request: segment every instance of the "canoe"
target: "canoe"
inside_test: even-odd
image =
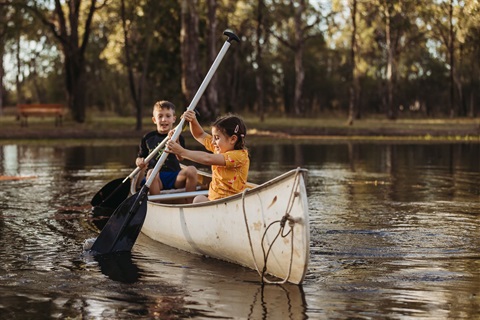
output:
[[[199,190],[192,193],[186,192],[164,192],[159,195],[149,196],[146,217],[141,232],[155,241],[189,252],[234,263],[257,271],[264,282],[301,284],[307,271],[310,250],[309,246],[310,238],[306,181],[307,169],[297,168],[259,185],[249,184],[250,188],[239,194],[218,200],[195,204],[173,203],[188,196],[207,193],[206,189],[211,178],[209,174],[199,171]]]

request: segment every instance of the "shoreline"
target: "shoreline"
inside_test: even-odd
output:
[[[264,123],[255,118],[243,117],[248,124],[247,137],[268,139],[317,140],[340,141],[338,140],[355,141],[418,141],[428,142],[435,141],[480,143],[480,118],[466,119],[401,119],[397,120],[373,119],[363,119],[358,121],[353,125],[346,125],[344,120],[340,118],[328,118],[302,119],[270,118]],[[138,131],[134,129],[135,124],[134,119],[114,117],[99,117],[82,124],[67,120],[60,126],[56,127],[50,118],[30,119],[29,127],[21,127],[19,122],[13,117],[2,116],[0,120],[0,143],[7,141],[32,140],[101,140],[138,140],[146,133],[154,129],[148,119],[143,122],[143,129]],[[188,130],[183,133],[189,137]]]
[[[436,133],[415,131],[396,133],[398,132],[376,132],[378,133],[366,132],[345,133],[339,132],[316,132],[308,131],[288,133],[275,131],[265,131],[249,130],[247,133],[247,141],[251,141],[254,139],[259,142],[273,142],[276,140],[291,140],[292,142],[319,141],[323,141],[327,143],[344,142],[373,143],[378,142],[407,143],[411,142],[420,143],[480,143],[480,134],[474,132],[458,131],[446,133],[442,132]],[[53,130],[46,132],[39,130],[32,130],[21,132],[4,132],[0,129],[0,145],[20,143],[57,142],[63,141],[72,144],[107,144],[110,142],[117,144],[124,144],[137,143],[142,136],[149,131],[136,131],[132,130],[126,131],[98,131],[94,132],[86,131],[73,131]],[[185,133],[184,137],[193,139],[189,133]]]

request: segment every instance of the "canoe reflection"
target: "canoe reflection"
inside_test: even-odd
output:
[[[303,290],[301,286],[291,285],[260,285],[260,286],[254,296],[251,311],[248,315],[248,319],[306,319],[305,309],[306,307]]]
[[[141,234],[133,249],[135,259],[142,271],[142,281],[158,281],[183,288],[186,295],[187,307],[201,312],[209,309],[209,317],[215,318],[222,317],[227,317],[247,319],[307,319],[305,297],[302,287],[293,284],[277,285],[261,284],[261,278],[255,271],[232,264],[184,252],[158,243]]]

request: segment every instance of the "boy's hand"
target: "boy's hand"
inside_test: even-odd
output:
[[[138,157],[137,159],[136,157],[136,162],[135,162],[137,167],[141,168],[141,169],[145,168],[147,164],[144,162],[144,158],[142,158]]]

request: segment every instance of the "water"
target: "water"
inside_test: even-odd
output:
[[[188,254],[156,243],[141,235],[131,253],[101,259],[82,254],[83,241],[96,236],[86,216],[91,198],[108,181],[131,173],[136,149],[135,143],[119,145],[113,141],[98,145],[69,145],[62,143],[0,145],[0,319],[82,318],[87,319],[176,319],[180,318],[213,319],[480,319],[480,144],[379,144],[329,143],[322,141],[273,141],[258,139],[250,147],[252,162],[250,175],[252,182],[259,183],[298,166],[309,169],[308,188],[311,223],[311,261],[303,286],[262,286],[257,272],[234,265]]]

